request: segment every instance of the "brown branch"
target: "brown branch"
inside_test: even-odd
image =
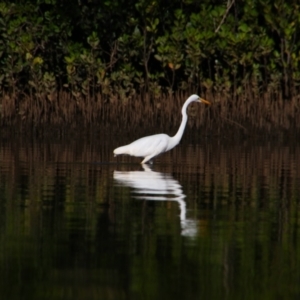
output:
[[[236,0],[232,0],[230,4],[228,0],[228,3],[227,8],[225,13],[224,14],[222,19],[220,23],[217,28],[216,27],[215,33],[217,33],[224,22],[228,14],[230,9],[234,3],[235,1]]]
[[[245,130],[246,131],[248,131],[247,128],[246,128],[237,122],[234,121],[226,118],[222,117],[222,119],[229,122],[234,124],[239,127]]]

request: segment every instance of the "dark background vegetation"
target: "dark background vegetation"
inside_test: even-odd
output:
[[[100,0],[30,0],[24,1],[0,1],[0,104],[2,124],[70,124],[76,122],[87,124],[100,123],[104,124],[121,117],[123,121],[134,114],[135,125],[148,118],[176,114],[185,99],[190,93],[198,93],[215,103],[210,110],[202,119],[206,124],[216,122],[221,126],[227,119],[233,124],[239,124],[239,128],[255,127],[266,130],[300,128],[296,119],[299,112],[300,54],[300,18],[298,1],[268,0],[219,1],[205,0],[200,1],[184,0],[165,1],[153,0]],[[174,117],[174,123],[179,121]]]

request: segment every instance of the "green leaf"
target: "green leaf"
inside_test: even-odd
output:
[[[238,27],[240,31],[244,32],[245,33],[249,32],[251,30],[249,26],[245,23],[242,24]]]

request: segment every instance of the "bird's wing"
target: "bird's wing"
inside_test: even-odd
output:
[[[128,145],[128,148],[130,152],[129,154],[134,156],[145,157],[151,155],[155,156],[166,151],[167,150],[168,142],[168,136],[164,134],[157,134],[159,135],[155,135],[142,138]]]

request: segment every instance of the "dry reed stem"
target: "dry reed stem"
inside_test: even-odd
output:
[[[2,99],[2,115],[1,124],[6,125],[26,124],[43,125],[55,125],[59,126],[70,125],[85,127],[89,126],[96,127],[108,127],[116,130],[134,128],[155,128],[160,129],[177,127],[181,119],[180,113],[182,105],[189,94],[178,92],[170,96],[163,95],[158,99],[148,94],[138,96],[134,99],[121,100],[115,95],[104,97],[98,94],[94,97],[79,98],[75,99],[70,93],[59,91],[57,97],[49,101],[27,96],[18,101],[5,95]],[[229,130],[247,133],[260,131],[269,134],[275,131],[299,131],[300,127],[299,117],[300,99],[297,95],[289,100],[283,99],[279,90],[274,89],[258,98],[256,91],[250,85],[244,95],[238,96],[234,99],[228,94],[210,91],[206,91],[202,96],[212,102],[212,107],[200,106],[194,106],[190,109],[196,114],[189,119],[189,126],[203,127],[218,134]]]

